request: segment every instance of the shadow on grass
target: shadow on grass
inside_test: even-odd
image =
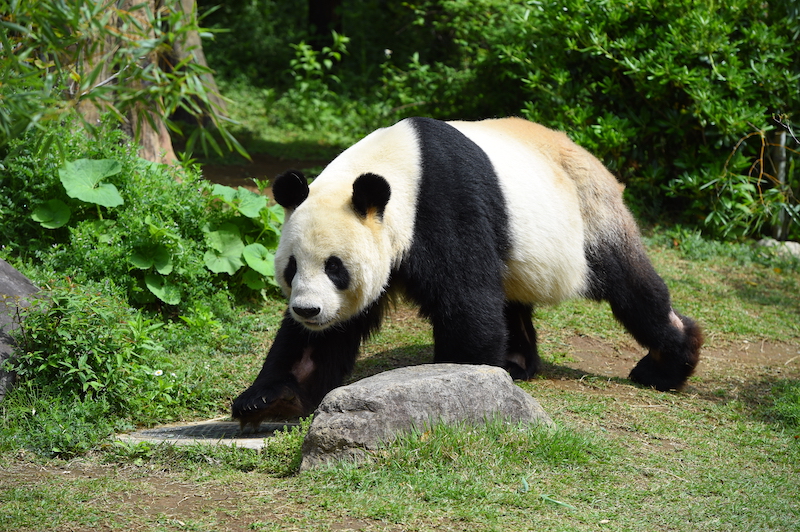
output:
[[[793,277],[778,277],[767,276],[759,278],[755,281],[743,278],[734,278],[729,280],[730,286],[736,291],[737,297],[755,305],[780,307],[782,311],[800,316],[800,300],[797,296],[800,287]]]
[[[359,358],[353,373],[347,380],[347,384],[354,382],[361,379],[398,368],[433,363],[434,344],[401,347],[379,352],[367,357]],[[634,384],[630,380],[619,377],[610,377],[543,361],[541,370],[532,380],[541,378],[549,380],[566,380],[590,382],[594,381],[611,382],[618,384],[629,385]]]

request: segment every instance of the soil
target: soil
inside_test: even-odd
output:
[[[256,187],[253,180],[270,181],[282,173],[290,169],[305,170],[312,168],[324,167],[330,161],[322,160],[287,160],[264,154],[251,154],[252,161],[238,165],[206,164],[202,166],[203,176],[212,182],[233,187],[241,186],[255,191]]]
[[[0,466],[0,492],[12,486],[28,485],[57,478],[66,491],[77,480],[116,477],[131,481],[131,489],[123,494],[111,494],[103,506],[108,512],[125,522],[159,522],[165,530],[197,529],[189,525],[202,516],[202,522],[217,521],[219,531],[270,530],[300,530],[291,523],[302,523],[307,508],[301,499],[282,491],[281,484],[266,481],[256,494],[251,486],[209,481],[194,483],[183,480],[175,473],[138,466],[102,465],[90,460],[77,460],[61,466],[39,465],[21,458],[10,464]],[[770,341],[754,343],[744,341],[733,345],[711,346],[704,349],[696,375],[682,392],[716,400],[740,394],[760,395],[756,388],[776,379],[800,377],[800,345]],[[635,388],[624,378],[645,352],[631,340],[621,345],[590,336],[575,336],[569,339],[572,355],[569,361],[559,365],[545,364],[542,379],[536,384],[566,390],[577,390],[630,401],[636,397]],[[250,177],[270,178],[288,168],[300,168],[323,164],[318,161],[286,161],[256,156],[254,163],[237,167],[205,166],[206,175],[213,181],[235,186],[253,186]],[[328,523],[331,530],[387,530],[385,522],[350,519],[342,508],[339,519]],[[413,326],[416,318],[413,311],[401,308],[391,319],[396,323]],[[362,364],[353,377],[358,378],[391,368],[379,365],[366,368]],[[383,353],[389,365],[397,367],[413,361],[400,359]],[[113,530],[101,520],[91,527],[91,531]],[[125,516],[147,516],[152,519],[124,519]],[[280,528],[271,528],[270,524],[281,523]],[[242,493],[249,493],[248,500],[243,500]],[[83,530],[68,526],[65,530]],[[325,516],[333,515],[329,508]]]

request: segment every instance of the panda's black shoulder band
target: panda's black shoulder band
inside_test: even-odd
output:
[[[276,202],[285,208],[293,209],[300,205],[309,195],[309,189],[306,178],[302,172],[295,170],[288,170],[276,178],[272,186],[273,196]]]
[[[371,211],[381,217],[392,194],[388,181],[379,175],[369,173],[367,174],[361,174],[353,183],[353,207],[359,216],[366,217]]]

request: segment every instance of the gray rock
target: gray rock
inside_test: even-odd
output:
[[[757,246],[775,248],[779,254],[787,254],[795,257],[800,258],[800,243],[792,241],[786,241],[780,242],[771,238],[764,238],[757,242]]]
[[[482,424],[491,419],[497,417],[513,422],[528,422],[552,425],[552,421],[536,400],[513,383],[508,373],[503,369],[487,365],[432,364],[402,368],[385,372],[333,390],[327,394],[318,408],[303,444],[301,470],[311,469],[336,460],[363,460],[385,443],[391,442],[399,433],[415,428],[420,429],[437,422]]]
[[[13,352],[14,342],[9,333],[18,327],[17,316],[17,309],[29,304],[30,296],[38,292],[38,288],[23,275],[6,262],[0,258],[0,401],[4,398],[6,392],[16,379],[14,374],[3,370],[3,365]]]

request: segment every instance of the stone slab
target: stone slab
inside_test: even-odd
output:
[[[273,436],[275,432],[289,427],[298,426],[300,423],[262,423],[258,431],[241,433],[239,422],[230,421],[229,416],[205,421],[160,426],[115,436],[120,441],[136,444],[142,442],[157,444],[190,445],[197,444],[224,445],[255,449],[263,448],[265,444],[265,439]]]

